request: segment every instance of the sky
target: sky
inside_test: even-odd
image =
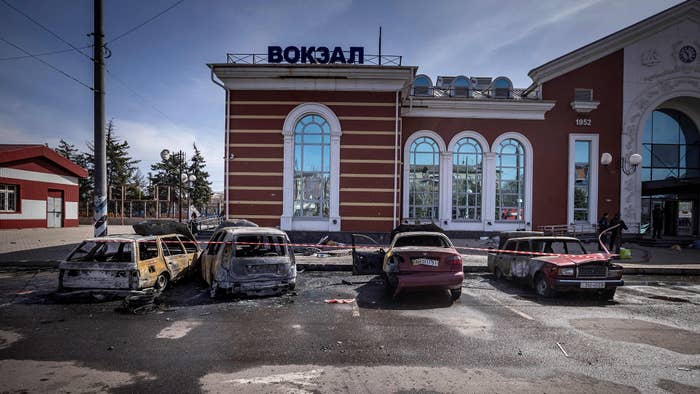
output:
[[[528,70],[681,2],[677,0],[523,0],[475,1],[289,0],[283,1],[185,0],[156,19],[109,44],[109,41],[175,4],[177,0],[104,0],[105,37],[112,55],[106,61],[106,118],[114,120],[117,135],[130,143],[132,156],[140,161],[141,172],[147,173],[162,149],[191,151],[194,142],[203,153],[214,191],[223,191],[224,163],[225,93],[211,81],[207,63],[225,63],[227,53],[266,53],[268,45],[290,46],[365,47],[365,54],[377,54],[378,28],[382,26],[382,54],[403,55],[403,65],[416,66],[435,81],[437,75],[508,76],[518,89],[529,86]],[[0,39],[0,143],[47,143],[54,148],[62,138],[84,150],[93,135],[93,94],[89,88],[31,57],[17,58],[26,54]],[[11,4],[77,48],[92,44],[93,0],[0,0],[0,37],[34,55],[71,48],[5,4]],[[39,57],[87,86],[92,86],[93,62],[75,51]]]

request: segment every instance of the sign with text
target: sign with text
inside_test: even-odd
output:
[[[343,51],[341,47],[336,47],[331,50],[327,47],[302,46],[302,47],[289,46],[283,49],[281,46],[268,46],[268,63],[282,63],[283,61],[292,64],[300,63],[319,64],[333,64],[337,63],[344,64],[364,64],[364,47],[350,47],[348,51]]]

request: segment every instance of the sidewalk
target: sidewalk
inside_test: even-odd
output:
[[[87,225],[82,225],[78,227],[55,229],[36,229],[0,230],[0,267],[31,268],[55,268],[58,262],[65,257],[83,239],[92,237],[94,227]],[[678,251],[667,248],[650,247],[629,243],[623,245],[632,250],[632,259],[615,261],[624,266],[626,274],[671,275],[700,275],[700,249],[684,249]],[[499,246],[491,240],[467,239],[452,239],[462,254],[465,272],[487,272],[487,252],[459,249],[464,247],[487,248]],[[297,263],[300,270],[335,271],[350,271],[352,266],[352,258],[348,250],[346,254],[332,257],[296,256]],[[110,225],[109,230],[110,234],[130,234],[134,231],[131,226]],[[586,249],[592,251],[598,249],[594,243],[586,243]]]

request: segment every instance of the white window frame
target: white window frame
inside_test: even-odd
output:
[[[297,106],[286,116],[281,133],[284,139],[283,196],[283,211],[280,220],[280,229],[285,230],[322,231],[340,231],[341,225],[341,219],[339,213],[339,193],[340,139],[342,130],[338,116],[327,106],[319,103],[305,103]],[[330,183],[329,206],[329,216],[325,218],[294,217],[294,129],[298,121],[307,115],[318,115],[324,118],[329,124],[331,141],[330,148]]]
[[[0,198],[4,200],[4,205],[6,209],[0,210],[0,212],[5,213],[15,213],[19,212],[19,192],[18,194],[19,189],[18,185],[14,184],[0,184],[0,186],[2,189],[0,192]],[[6,208],[9,207],[10,196],[11,193],[14,197],[14,203],[15,209],[11,210]],[[11,188],[13,189],[12,193],[8,190]]]
[[[584,223],[592,225],[597,223],[598,192],[599,142],[599,134],[594,134],[569,133],[569,140],[568,178],[567,224],[580,224]],[[575,182],[575,143],[578,141],[585,141],[590,142],[590,157],[589,190],[589,211],[588,222],[580,222],[576,223],[574,220],[574,204]]]
[[[523,228],[529,231],[532,227],[533,184],[533,163],[534,157],[533,148],[528,138],[518,132],[506,132],[497,137],[491,146],[492,157],[493,163],[489,163],[489,172],[487,190],[486,190],[489,202],[489,206],[485,207],[484,218],[491,225],[487,226],[487,230],[494,231],[511,231]],[[496,159],[498,146],[505,140],[511,138],[517,140],[523,145],[525,156],[525,203],[524,222],[516,222],[510,223],[506,221],[497,221],[495,215],[496,193]]]
[[[450,212],[445,216],[446,209],[448,204],[445,204],[445,186],[444,188],[445,171],[447,167],[446,160],[452,160],[451,156],[447,154],[445,142],[436,132],[428,130],[420,130],[410,135],[407,140],[404,146],[403,175],[403,186],[402,223],[410,223],[412,224],[416,222],[416,218],[409,218],[410,190],[410,149],[412,144],[419,138],[426,137],[433,139],[438,146],[440,165],[439,172],[440,176],[438,206],[439,211],[438,218],[439,222],[435,224],[444,223],[451,215],[451,203],[449,204],[450,208]],[[420,219],[422,224],[426,219]]]
[[[486,213],[487,200],[490,196],[487,192],[486,188],[490,181],[491,176],[488,170],[487,161],[490,151],[488,142],[482,135],[475,131],[468,130],[466,131],[461,131],[452,138],[448,146],[449,161],[445,162],[445,173],[450,181],[441,183],[441,188],[444,188],[446,213],[445,218],[442,222],[444,230],[453,230],[480,231],[484,229],[484,223],[486,223],[486,217],[489,217]],[[453,160],[454,150],[457,142],[463,138],[472,138],[478,142],[482,150],[482,174],[481,197],[481,220],[477,221],[461,221],[452,219],[452,201],[453,187],[452,182]]]

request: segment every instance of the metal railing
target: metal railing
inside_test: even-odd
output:
[[[402,56],[398,55],[386,55],[366,54],[363,59],[363,63],[346,63],[353,65],[368,65],[391,66],[402,66]],[[273,64],[268,61],[268,54],[243,54],[227,53],[227,63],[232,64]],[[350,51],[343,51],[346,59],[350,59]],[[320,63],[311,63],[314,64],[322,64]]]
[[[517,88],[508,89],[504,88],[481,89],[471,88],[444,88],[433,86],[431,87],[412,87],[410,96],[418,98],[454,98],[477,99],[491,99],[514,100],[540,100],[536,98],[529,98],[524,94],[527,89]]]

